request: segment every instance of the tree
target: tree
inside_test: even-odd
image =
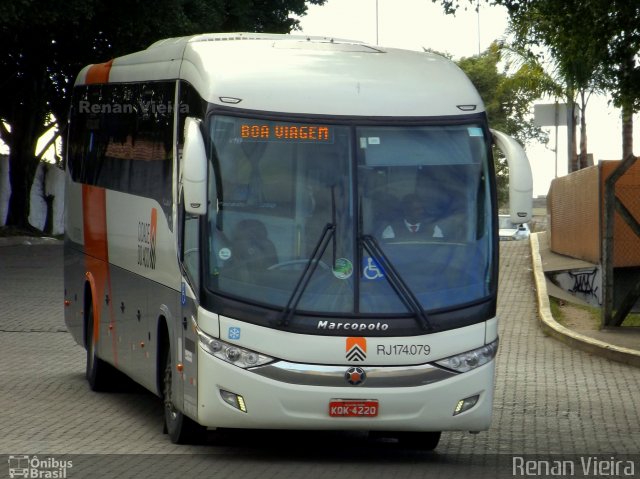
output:
[[[592,0],[597,16],[596,27],[592,33],[601,47],[605,50],[603,66],[603,84],[612,94],[614,105],[622,109],[622,156],[624,160],[633,153],[633,114],[640,111],[640,2],[625,0]]]
[[[546,143],[548,137],[541,129],[533,124],[530,112],[533,101],[550,88],[550,79],[535,62],[525,61],[516,66],[507,63],[500,69],[504,55],[504,47],[495,41],[482,55],[461,59],[457,63],[470,79],[483,99],[488,118],[491,126],[512,136],[522,143],[537,141]],[[497,156],[496,166],[499,205],[505,205],[508,201],[508,170],[506,160]]]
[[[632,114],[640,110],[640,62],[637,55],[640,50],[640,2],[625,0],[484,0],[487,4],[506,6],[516,36],[516,41],[522,44],[543,46],[549,49],[565,79],[569,97],[573,97],[572,92],[583,92],[580,96],[594,87],[603,88],[611,93],[614,105],[622,109],[623,133],[622,144],[623,158],[632,154]],[[441,4],[447,13],[454,13],[462,4],[469,5],[477,0],[431,0]]]
[[[575,124],[571,124],[571,149],[569,171],[575,171],[587,166],[587,149],[586,110],[589,97],[594,91],[601,90],[602,82],[602,49],[597,39],[585,32],[585,26],[594,23],[596,13],[589,1],[577,0],[570,0],[562,2],[553,2],[546,0],[538,0],[525,6],[519,5],[509,5],[511,29],[514,34],[517,47],[531,51],[531,47],[544,47],[550,52],[552,59],[548,62],[555,66],[555,70],[564,83],[563,94],[571,112],[577,102],[580,110],[580,155],[577,155],[575,137]]]
[[[45,123],[51,113],[58,121],[59,130],[63,130],[69,106],[71,88],[76,74],[86,64],[102,62],[114,57],[144,48],[161,38],[214,31],[220,32],[241,30],[263,32],[289,32],[299,24],[290,14],[304,15],[308,4],[323,4],[325,0],[160,0],[152,2],[141,0],[8,0],[0,4],[0,43],[8,47],[0,51],[0,138],[10,147],[10,179],[12,192],[7,223],[28,229],[28,201],[30,189],[39,161],[34,152],[38,139],[50,126]]]

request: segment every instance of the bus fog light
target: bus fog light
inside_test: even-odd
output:
[[[455,416],[470,409],[476,405],[479,399],[479,395],[475,395],[458,401],[453,413],[453,416]]]
[[[224,390],[220,390],[220,394],[222,398],[226,403],[239,410],[246,413],[247,412],[246,405],[244,398],[240,395]]]

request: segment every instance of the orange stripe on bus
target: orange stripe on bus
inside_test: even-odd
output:
[[[103,188],[87,185],[83,185],[82,190],[84,240],[85,248],[85,253],[102,261],[108,261],[107,229],[106,208],[106,192]]]
[[[99,341],[101,309],[103,299],[108,309],[110,330],[112,335],[112,345],[114,365],[118,365],[117,344],[113,307],[113,299],[110,274],[108,249],[106,199],[106,191],[102,188],[83,184],[82,190],[85,260],[87,276],[93,278],[94,330],[94,341]],[[93,65],[88,69],[85,80],[85,84],[95,84],[108,83],[113,60],[107,62]]]
[[[92,301],[93,321],[93,334],[92,338],[87,338],[87,341],[93,341],[94,344],[96,344],[99,338],[99,305],[97,302],[98,295],[97,291],[97,287],[95,279],[93,275],[90,271],[87,271],[85,275],[88,282],[90,286]],[[88,269],[89,269],[87,261],[85,260]]]
[[[99,340],[101,309],[103,297],[108,308],[110,326],[114,327],[114,321],[112,291],[110,275],[107,234],[106,201],[106,191],[102,188],[86,185],[82,185],[83,225],[86,275],[92,288],[94,316],[94,343]],[[117,346],[115,330],[113,331],[112,344],[114,363],[117,366]]]
[[[108,83],[110,71],[112,66],[113,60],[104,63],[96,64],[92,65],[87,72],[85,82],[87,84]]]

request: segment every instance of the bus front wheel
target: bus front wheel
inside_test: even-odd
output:
[[[164,425],[164,432],[168,434],[172,443],[177,444],[197,444],[202,442],[205,435],[206,429],[185,415],[176,408],[172,401],[172,382],[173,368],[171,356],[171,351],[167,351],[163,380]]]

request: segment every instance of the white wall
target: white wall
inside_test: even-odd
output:
[[[45,194],[54,195],[53,208],[53,235],[59,235],[64,233],[64,182],[65,176],[64,171],[51,164],[41,163],[38,167],[30,195],[29,223],[37,229],[43,230],[46,222],[46,205],[43,193],[43,175],[45,178]],[[0,227],[5,225],[8,212],[8,205],[11,192],[9,177],[9,157],[1,154],[0,159]]]

